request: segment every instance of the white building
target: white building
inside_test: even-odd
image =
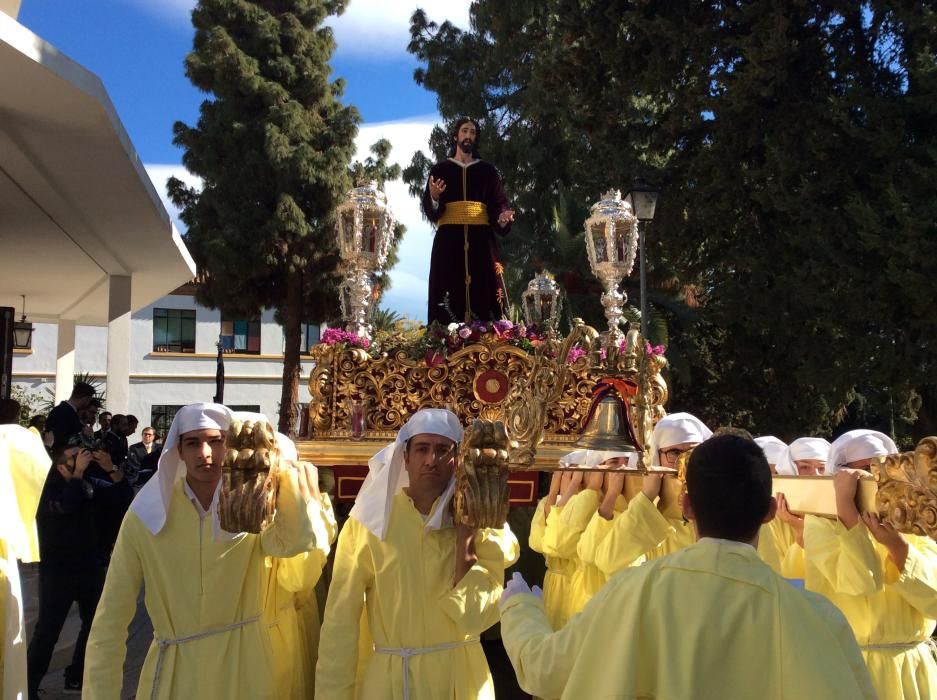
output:
[[[281,388],[284,339],[282,329],[274,320],[272,310],[267,311],[256,321],[222,319],[220,312],[200,306],[194,301],[192,285],[186,285],[131,314],[129,370],[129,401],[125,412],[136,416],[140,421],[138,431],[151,424],[163,438],[177,407],[190,403],[213,400],[216,388],[217,342],[224,345],[224,403],[234,408],[264,413],[275,423],[278,419]],[[13,364],[14,385],[38,397],[54,392],[56,368],[57,325],[36,323],[31,352],[16,351]],[[75,373],[90,373],[106,390],[107,326],[77,326],[75,333]],[[300,402],[303,408],[310,401],[306,380],[312,367],[309,357],[303,357],[300,386]],[[320,330],[318,326],[303,327],[303,354],[318,341]],[[305,425],[299,423],[296,430],[305,433]]]

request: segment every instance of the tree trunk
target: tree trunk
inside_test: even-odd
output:
[[[293,438],[295,432],[299,394],[302,306],[302,273],[298,271],[288,273],[285,304],[281,312],[285,341],[283,365],[282,386],[278,431]]]

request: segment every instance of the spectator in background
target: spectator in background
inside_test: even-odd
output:
[[[113,543],[101,529],[101,513],[113,512],[115,502],[127,501],[127,491],[132,494],[120,471],[113,469],[108,454],[102,450],[93,453],[84,447],[57,447],[40,499],[37,516],[40,558],[39,571],[39,613],[27,654],[29,699],[37,697],[40,682],[46,673],[63,625],[73,602],[77,602],[82,625],[76,642],[71,665],[65,669],[65,691],[80,691],[86,643],[105,577],[107,563]],[[87,474],[94,460],[106,471],[110,468],[107,478],[101,479]]]
[[[156,470],[161,448],[156,442],[156,433],[154,427],[148,426],[143,429],[141,441],[130,446],[126,473],[135,474],[137,479],[137,485],[144,485]]]
[[[128,430],[127,437],[136,433],[137,429],[139,425],[139,419],[135,416],[129,413],[126,417],[128,422]]]
[[[94,437],[101,440],[105,434],[109,431],[112,420],[112,413],[107,411],[102,411],[98,417],[100,429],[94,432]]]
[[[120,467],[126,462],[129,452],[127,437],[130,434],[127,416],[120,414],[113,414],[109,430],[103,436],[104,449],[109,453],[112,462],[115,466]]]
[[[75,382],[70,397],[53,408],[46,419],[46,428],[54,434],[52,449],[54,450],[66,446],[71,438],[80,433],[82,429],[82,423],[79,416],[79,411],[88,407],[94,403],[95,391],[91,385],[83,382]]]
[[[45,432],[46,416],[39,414],[35,414],[30,417],[28,424],[28,428],[30,429],[41,437]]]

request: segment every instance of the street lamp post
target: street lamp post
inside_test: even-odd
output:
[[[638,223],[639,239],[638,243],[639,257],[640,312],[641,336],[647,342],[646,286],[645,234],[647,226],[654,218],[659,189],[640,178],[636,178],[633,182],[629,191],[624,198],[630,204]]]

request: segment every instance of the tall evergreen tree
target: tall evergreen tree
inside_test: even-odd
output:
[[[284,360],[279,429],[286,434],[294,431],[298,398],[302,322],[316,323],[337,317],[334,273],[338,259],[331,216],[349,186],[348,166],[353,155],[359,117],[356,109],[342,105],[343,81],[330,79],[329,60],[335,47],[332,31],[322,22],[344,11],[348,0],[200,0],[191,15],[195,30],[194,48],[185,61],[185,73],[196,87],[210,95],[202,104],[197,126],[176,122],[174,143],[184,149],[183,164],[202,179],[202,189],[191,189],[175,178],[168,183],[169,193],[187,227],[186,242],[200,270],[197,298],[201,303],[234,316],[257,317],[264,308],[275,308],[285,336]]]
[[[529,229],[525,245],[553,255],[551,223],[559,194],[569,192],[580,212],[603,191],[641,176],[666,186],[647,240],[651,274],[675,291],[688,288],[702,304],[690,325],[671,317],[670,348],[686,361],[685,371],[672,377],[672,406],[697,412],[713,423],[732,423],[785,436],[842,429],[849,421],[882,419],[881,428],[916,417],[915,438],[937,424],[937,328],[931,318],[937,272],[937,202],[931,192],[937,173],[937,16],[927,3],[884,0],[825,2],[814,0],[717,1],[518,0],[509,4],[480,0],[472,5],[472,31],[432,23],[420,11],[412,17],[410,49],[422,63],[415,79],[438,94],[442,116],[478,115],[487,128],[488,144]],[[580,256],[552,263],[558,277],[582,265]],[[424,158],[417,157],[405,175],[416,184]]]

